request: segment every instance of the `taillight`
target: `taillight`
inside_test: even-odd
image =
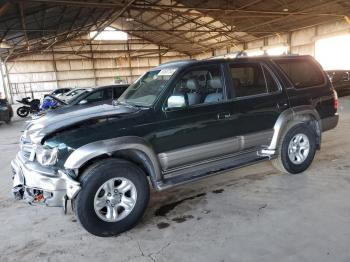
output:
[[[339,102],[337,92],[334,90],[333,89],[334,95],[334,109],[337,111],[339,107]]]

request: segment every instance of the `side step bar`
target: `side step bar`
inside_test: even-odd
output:
[[[271,159],[267,156],[261,156],[257,155],[257,151],[254,152],[236,156],[228,156],[224,158],[215,160],[208,161],[205,163],[199,165],[195,165],[172,171],[167,172],[164,176],[163,180],[157,183],[157,191],[161,191],[170,188],[192,182],[204,178],[224,173],[242,167],[247,166],[252,164]]]

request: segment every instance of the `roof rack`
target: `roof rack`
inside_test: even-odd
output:
[[[236,51],[238,52],[233,52],[218,56],[214,56],[209,58],[210,59],[216,59],[229,58],[233,59],[231,58],[246,57],[248,56],[246,52],[244,51]]]
[[[191,62],[198,61],[195,59],[184,59],[182,60],[175,60],[167,62],[160,64],[158,65],[161,66],[169,64],[174,64],[178,63]]]

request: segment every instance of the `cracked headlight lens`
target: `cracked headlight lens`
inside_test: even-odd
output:
[[[36,153],[36,158],[39,163],[44,166],[51,166],[56,164],[58,159],[58,148],[56,147],[52,149],[49,149],[41,147],[37,147],[35,151]]]

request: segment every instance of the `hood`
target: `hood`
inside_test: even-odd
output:
[[[31,121],[27,126],[24,132],[24,136],[29,138],[32,142],[37,144],[40,143],[43,138],[51,133],[68,127],[73,125],[78,124],[91,119],[97,119],[122,116],[122,115],[132,113],[141,109],[120,105],[116,106],[105,104],[102,105],[85,108],[74,110],[61,110],[54,114],[48,114],[41,117],[37,119]]]
[[[44,113],[44,116],[49,116],[51,117],[57,115],[66,114],[72,112],[76,110],[80,110],[91,107],[95,107],[98,105],[92,105],[88,104],[78,105],[80,104],[75,105],[67,104],[69,105],[64,105],[54,109],[51,109]],[[112,105],[110,104],[105,104],[108,105]]]

